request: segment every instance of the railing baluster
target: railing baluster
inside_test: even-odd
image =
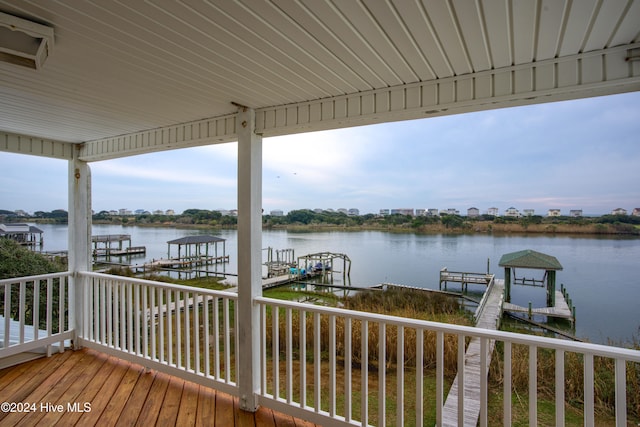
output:
[[[142,319],[143,327],[142,325],[143,340],[142,344],[143,346],[142,353],[143,357],[148,358],[149,354],[149,323],[150,313],[148,301],[148,293],[149,287],[145,286],[141,286],[142,298]]]
[[[134,335],[135,343],[135,354],[140,355],[141,353],[140,349],[141,333],[141,318],[142,314],[141,310],[140,291],[140,285],[134,284],[134,317],[135,331]]]
[[[124,282],[120,282],[120,337],[120,346],[123,351],[128,351],[127,344],[127,338],[126,329],[127,325],[126,318],[127,320],[126,305],[126,285]]]
[[[424,411],[424,335],[424,331],[421,329],[416,329],[416,427],[423,427]]]
[[[93,306],[93,312],[90,311],[92,319],[93,333],[91,339],[96,342],[100,342],[100,288],[98,279],[94,278],[89,279],[90,286],[92,287],[91,302]],[[68,291],[71,292],[71,289]]]
[[[133,299],[132,300],[133,289],[134,285],[130,283],[126,284],[127,304],[127,324],[128,352],[135,354],[133,331],[134,327]]]
[[[11,302],[11,285],[7,283],[4,287],[4,333],[5,331],[4,338],[4,343],[3,347],[8,348],[10,344],[11,326],[10,320],[11,320],[10,314]]]
[[[239,334],[238,332],[240,327],[239,318],[237,310],[238,306],[237,303],[237,299],[232,301],[234,309],[234,333],[235,343],[233,356],[234,360],[234,366],[239,367],[238,360],[238,353],[237,349],[239,349],[240,345],[239,338]],[[233,381],[237,383],[238,379],[238,373],[236,368]]]
[[[21,344],[25,342],[25,322],[26,300],[26,281],[22,280],[24,281],[20,281],[19,290],[19,305],[18,310],[19,332],[19,343]]]
[[[266,305],[262,304],[260,306],[260,327],[261,331],[260,338],[260,350],[261,376],[260,380],[261,388],[261,392],[260,392],[263,396],[267,394],[267,349],[266,336],[267,326],[266,309]]]
[[[350,423],[352,419],[352,345],[352,319],[348,317],[345,320],[345,353],[344,357],[345,373],[345,390],[344,394],[345,404],[345,420]]]
[[[157,288],[155,291],[157,295],[158,314],[157,316],[158,320],[157,320],[159,328],[159,343],[158,347],[159,355],[159,362],[165,362],[165,335],[164,326],[166,315],[166,302],[163,301],[163,292],[161,288]]]
[[[33,296],[32,319],[32,323],[34,334],[34,339],[37,340],[39,339],[39,319],[40,297],[40,280],[36,279],[33,282]],[[51,303],[50,301],[46,301],[47,305]]]
[[[106,281],[98,279],[99,283],[100,291],[100,327],[101,331],[100,338],[100,344],[106,344],[107,338],[107,301],[106,303],[107,296]]]
[[[150,310],[149,312],[150,316],[151,348],[151,360],[157,360],[157,353],[156,338],[157,340],[156,332],[157,324],[158,308],[156,302],[156,294],[155,289],[150,287],[149,290],[149,300]]]
[[[463,334],[459,334],[458,337],[457,360],[458,394],[458,403],[457,408],[458,412],[457,416],[458,422],[458,426],[464,426],[464,408],[465,386],[465,337]]]
[[[191,370],[191,341],[190,314],[190,293],[186,291],[183,293],[184,315],[184,328],[186,360],[185,362],[186,370]]]
[[[291,309],[287,308],[285,312],[285,341],[286,351],[286,375],[285,390],[286,400],[288,404],[292,404],[293,374],[293,369],[292,354],[293,350],[292,339],[292,316]]]
[[[330,368],[329,377],[329,413],[331,417],[335,417],[336,413],[336,317],[332,315],[329,318],[329,364]]]
[[[306,332],[306,311],[300,310],[299,314],[300,320],[300,336],[299,342],[300,360],[300,407],[304,408],[306,406],[307,392],[307,383],[306,360],[306,349],[307,345]]]
[[[203,345],[202,354],[204,354],[204,369],[203,373],[206,378],[210,375],[209,367],[209,295],[202,295],[202,305],[201,309],[202,311],[202,334]]]
[[[47,302],[46,308],[47,306],[46,314],[47,336],[51,336],[53,328],[53,318],[52,305]],[[53,287],[51,281],[47,281],[47,301],[52,301],[53,293]]]
[[[194,336],[193,339],[195,346],[195,355],[194,366],[193,368],[198,374],[202,372],[200,369],[200,294],[194,292],[193,297],[193,332]]]
[[[386,424],[386,371],[386,326],[384,322],[379,322],[378,351],[378,425],[384,427]]]
[[[111,347],[114,344],[112,339],[113,335],[113,285],[112,280],[108,280],[107,285],[107,308],[106,306],[107,314],[106,312],[107,318],[107,345]]]
[[[175,323],[176,345],[176,365],[178,368],[182,368],[182,341],[181,316],[181,292],[177,290],[174,293],[174,311]]]
[[[113,329],[114,335],[113,344],[114,348],[118,348],[120,346],[119,311],[118,309],[119,305],[118,303],[120,299],[119,294],[120,282],[116,281],[113,288],[113,300],[112,307]]]
[[[229,323],[230,319],[229,306],[229,298],[223,298],[224,328],[224,345],[225,367],[225,382],[228,383],[230,382],[231,369],[230,368],[230,327]]]
[[[442,425],[444,399],[443,395],[444,387],[444,333],[441,331],[437,331],[436,334],[436,423],[438,426]]]
[[[617,358],[615,361],[615,384],[616,388],[615,397],[615,403],[616,421],[617,425],[623,426],[627,425],[626,389],[626,363],[624,359]]]
[[[511,426],[511,406],[512,384],[512,345],[510,341],[504,341],[504,368],[503,391],[503,403],[504,407],[503,412],[503,425],[506,427]]]
[[[313,339],[314,345],[314,407],[316,412],[321,411],[321,324],[320,326],[321,316],[317,311],[314,315],[314,335]]]
[[[531,344],[529,347],[529,425],[533,426],[537,425],[537,347]]]
[[[397,418],[396,425],[402,426],[404,423],[404,326],[397,326],[397,332],[398,336],[397,341],[397,356],[396,360],[397,374]]]
[[[220,300],[218,297],[214,297],[213,304],[213,319],[214,325],[213,330],[214,342],[214,347],[213,351],[214,357],[214,362],[215,376],[217,380],[220,380],[220,323],[219,318],[220,314],[219,309]]]
[[[487,427],[488,418],[487,414],[488,392],[488,386],[487,382],[488,376],[488,357],[487,353],[488,349],[488,339],[483,337],[480,340],[480,406],[480,427]]]
[[[584,356],[584,427],[593,427],[594,423],[594,359],[593,354],[587,353]]]
[[[167,327],[168,351],[168,361],[169,365],[174,365],[174,354],[173,347],[174,349],[173,330],[173,318],[175,315],[175,310],[172,309],[172,294],[171,290],[167,289],[165,293],[166,311],[167,319],[166,323]]]
[[[361,423],[364,427],[368,425],[368,320],[362,320],[361,329],[361,395]]]
[[[565,397],[565,380],[564,359],[565,351],[560,349],[555,351],[555,409],[556,413],[555,422],[556,427],[563,427],[565,423],[564,401]]]

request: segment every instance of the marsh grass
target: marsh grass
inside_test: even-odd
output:
[[[615,411],[615,360],[603,357],[594,357],[594,414],[596,418],[596,425],[615,425],[614,415]],[[583,425],[582,415],[584,407],[584,357],[579,354],[566,352],[564,358],[564,368],[565,408],[567,425]],[[542,425],[554,425],[555,409],[555,371],[556,355],[554,350],[539,348],[537,352],[537,372],[538,412],[540,417],[550,416],[549,424],[539,419]],[[513,344],[512,349],[512,380],[514,419],[527,419],[528,406],[529,362],[530,355],[528,346]],[[640,418],[640,364],[627,361],[626,372],[627,398],[627,414],[632,425],[638,425]],[[504,344],[498,341],[491,364],[489,374],[490,389],[496,392],[490,394],[489,405],[501,409],[502,389],[504,378]],[[502,420],[495,419],[491,425],[502,425]],[[640,349],[636,342],[634,349]]]

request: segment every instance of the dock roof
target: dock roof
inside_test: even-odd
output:
[[[214,243],[226,241],[226,239],[214,236],[208,235],[194,235],[192,236],[188,236],[168,241],[167,243],[170,244],[182,245],[187,244],[195,244]]]
[[[538,252],[533,250],[524,250],[516,252],[503,255],[500,260],[499,266],[504,267],[514,267],[534,269],[555,270],[562,270],[563,268],[556,257]]]

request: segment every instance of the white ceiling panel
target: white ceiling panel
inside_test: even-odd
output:
[[[266,121],[274,113],[273,123],[293,122],[313,130],[312,118],[336,120],[337,126],[352,126],[352,114],[381,114],[377,120],[396,119],[399,108],[418,108],[411,114],[442,112],[433,105],[461,102],[476,97],[497,96],[513,86],[505,69],[530,65],[626,45],[636,49],[640,31],[640,0],[171,0],[128,1],[124,0],[0,0],[0,11],[53,27],[56,41],[47,61],[38,71],[0,62],[0,131],[68,142],[92,141],[234,114],[239,104],[263,110]],[[604,57],[606,65],[621,59],[618,53]],[[553,89],[556,79],[544,78],[546,91]],[[616,75],[624,75],[626,69],[616,64]],[[229,139],[229,132],[217,136],[220,141]]]

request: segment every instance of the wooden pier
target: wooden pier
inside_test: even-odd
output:
[[[561,318],[573,321],[575,320],[574,309],[569,306],[569,302],[565,299],[565,295],[560,291],[555,291],[555,306],[551,307],[540,307],[542,308],[524,307],[510,303],[504,303],[503,308],[504,311],[515,313],[527,313],[530,319],[534,315],[543,315],[548,317]]]
[[[481,401],[481,377],[487,377],[495,342],[494,340],[489,340],[486,347],[486,369],[483,373],[481,366],[481,338],[472,338],[464,355],[464,379],[463,394],[460,396],[459,381],[460,374],[457,375],[452,385],[442,410],[442,426],[459,426],[458,419],[462,417],[464,426],[476,426],[480,415]],[[502,303],[504,296],[504,281],[500,279],[494,279],[490,284],[476,314],[476,327],[493,330],[497,330],[502,316]]]
[[[461,283],[463,291],[466,291],[469,284],[478,284],[486,286],[489,284],[492,276],[491,274],[449,271],[446,267],[440,270],[439,285],[441,291],[443,283],[446,291],[448,282]]]
[[[197,256],[177,258],[160,259],[144,264],[144,269],[187,269],[207,265],[229,262],[229,255],[222,256]]]

